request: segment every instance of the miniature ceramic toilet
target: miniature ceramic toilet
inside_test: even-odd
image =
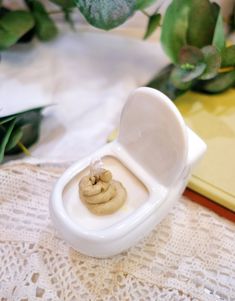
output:
[[[162,93],[154,89],[142,87],[135,90],[128,99],[122,113],[120,124],[120,134],[116,141],[106,145],[95,153],[69,167],[57,182],[51,195],[50,206],[51,217],[57,229],[68,243],[74,248],[84,254],[96,257],[108,257],[119,253],[129,248],[151,231],[167,214],[176,200],[180,197],[187,183],[192,168],[202,156],[206,149],[205,143],[186,126],[181,115],[173,103]],[[121,181],[126,188],[128,197],[124,206],[113,214],[104,216],[97,216],[88,211],[79,198],[78,185],[81,177],[89,173],[89,163],[96,158],[101,158],[105,168],[109,169],[113,174],[114,179]]]

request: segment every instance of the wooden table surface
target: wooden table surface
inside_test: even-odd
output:
[[[191,200],[213,211],[219,215],[233,222],[235,222],[235,212],[232,211],[224,207],[205,197],[199,194],[188,188],[186,188],[186,189],[184,192],[184,196],[188,197]]]

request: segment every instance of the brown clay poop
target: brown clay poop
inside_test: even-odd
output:
[[[98,175],[92,176],[84,176],[81,180],[79,184],[79,192],[80,198],[87,207],[91,212],[97,215],[106,215],[111,214],[117,211],[121,207],[122,207],[126,199],[127,195],[126,190],[121,183],[112,179],[112,175],[110,171],[103,169]]]

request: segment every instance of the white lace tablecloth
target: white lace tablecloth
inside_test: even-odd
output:
[[[13,164],[2,166],[0,176],[1,189],[0,198],[0,223],[1,227],[0,242],[0,294],[3,301],[63,300],[67,301],[90,300],[156,300],[160,301],[217,300],[235,300],[235,225],[202,207],[183,198],[175,206],[162,223],[155,228],[150,235],[128,251],[109,259],[97,259],[85,256],[73,250],[68,244],[63,241],[55,231],[50,219],[48,211],[48,201],[52,187],[56,180],[63,171],[66,166],[51,164],[32,164],[19,162]]]
[[[52,188],[56,180],[71,161],[81,158],[104,144],[107,136],[117,125],[121,109],[130,91],[137,86],[142,85],[151,78],[154,73],[166,63],[166,59],[162,54],[159,45],[144,43],[130,39],[93,33],[71,33],[50,44],[42,44],[27,50],[23,47],[12,50],[2,55],[0,75],[0,105],[5,104],[2,94],[4,85],[13,82],[9,94],[14,100],[14,84],[21,82],[21,91],[17,94],[27,96],[29,101],[34,95],[28,93],[28,86],[42,89],[39,94],[59,104],[46,111],[43,123],[41,139],[32,149],[32,158],[15,161],[1,165],[0,173],[0,301],[63,300],[67,301],[92,300],[136,300],[183,301],[188,300],[235,301],[235,225],[200,206],[184,198],[178,202],[162,223],[155,228],[148,237],[126,252],[109,259],[97,259],[84,256],[75,251],[56,233],[49,217],[48,202]]]

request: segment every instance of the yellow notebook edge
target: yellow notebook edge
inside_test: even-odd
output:
[[[188,183],[187,187],[200,194],[217,203],[223,206],[224,207],[226,207],[234,212],[235,212],[235,197],[232,195],[214,186],[209,183],[206,182],[200,178],[194,175],[192,175]]]

